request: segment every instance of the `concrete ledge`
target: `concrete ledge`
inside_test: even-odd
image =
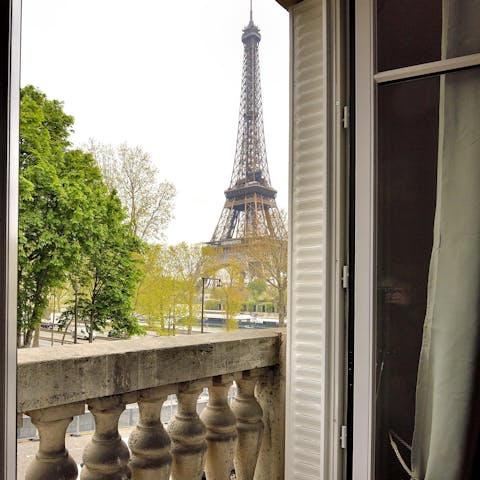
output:
[[[227,333],[169,337],[145,338],[96,344],[68,345],[46,348],[22,349],[18,351],[18,395],[17,412],[22,412],[120,394],[209,377],[280,364],[280,336],[285,333],[285,329],[269,329],[267,330],[239,331]]]

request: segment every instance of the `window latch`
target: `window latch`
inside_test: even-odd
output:
[[[347,447],[347,426],[343,425],[341,426],[340,437],[340,445],[342,449],[346,449]]]
[[[346,289],[348,288],[349,274],[349,267],[346,265],[343,266],[342,277],[342,286],[345,290]]]
[[[342,122],[344,130],[349,128],[349,116],[350,116],[349,112],[349,108],[348,106],[344,106],[343,109],[343,113]]]

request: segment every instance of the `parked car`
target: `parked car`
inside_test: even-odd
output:
[[[126,332],[122,332],[115,330],[110,330],[107,335],[110,338],[128,338],[128,334]]]
[[[89,340],[89,331],[84,327],[79,327],[81,328],[77,328],[77,339]],[[73,339],[74,337],[75,339],[75,330],[72,330],[71,334]],[[96,334],[94,330],[92,336],[94,341],[96,338]]]

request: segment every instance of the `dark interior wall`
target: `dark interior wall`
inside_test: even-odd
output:
[[[0,333],[0,479],[11,480],[16,478],[15,456],[16,452],[16,348],[15,344],[16,332],[16,273],[18,186],[18,121],[20,54],[20,22],[21,0],[3,0],[0,5],[0,156]]]
[[[377,71],[382,71],[439,60],[441,55],[442,5],[442,0],[377,0],[376,5],[377,20],[376,24],[377,44]]]

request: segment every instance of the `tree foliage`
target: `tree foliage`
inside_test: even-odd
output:
[[[183,314],[180,318],[180,324],[186,327],[190,334],[193,326],[197,324],[200,313],[200,305],[197,299],[199,291],[199,280],[204,271],[205,261],[201,245],[190,245],[183,242],[173,247],[169,247],[172,260],[173,271],[175,276],[178,280],[178,286],[181,296],[183,308]]]
[[[222,304],[225,315],[225,324],[227,331],[238,328],[238,323],[235,317],[241,310],[248,297],[248,291],[245,284],[245,275],[244,266],[232,256],[227,259],[223,264],[221,268],[215,271],[215,276],[221,280],[221,285],[215,289],[215,298],[218,298]]]
[[[39,324],[48,302],[48,296],[54,288],[63,286],[74,273],[84,288],[102,277],[102,291],[96,295],[98,306],[102,302],[109,315],[115,314],[119,322],[126,322],[126,313],[131,306],[132,282],[137,274],[132,255],[139,249],[139,242],[131,233],[118,198],[114,192],[110,193],[104,183],[101,173],[92,156],[81,151],[70,149],[69,136],[72,130],[73,118],[63,112],[63,104],[56,100],[50,100],[36,88],[29,86],[21,90],[20,127],[18,289],[18,343],[29,347],[34,327]],[[122,269],[116,264],[129,264]]]
[[[23,89],[21,93],[20,124],[19,204],[18,297],[18,331],[25,334],[24,343],[29,345],[35,325],[39,323],[43,312],[47,305],[49,291],[63,281],[65,273],[72,264],[77,252],[73,240],[74,234],[69,227],[68,217],[72,212],[67,208],[68,196],[62,177],[64,170],[64,153],[69,144],[68,138],[73,124],[73,118],[64,113],[61,102],[48,100],[44,94],[33,87],[29,86]]]
[[[203,272],[204,258],[201,245],[191,245],[184,242],[171,246],[161,245],[153,245],[145,252],[143,260],[143,276],[138,288],[135,305],[135,310],[146,317],[151,327],[161,334],[174,334],[177,327],[181,326],[186,328],[188,333],[192,333],[192,327],[197,324],[200,312],[199,295],[199,281]]]
[[[173,200],[175,196],[175,187],[167,181],[159,182],[158,177],[158,172],[153,163],[150,155],[139,146],[131,147],[124,143],[120,145],[115,149],[111,146],[102,144],[91,139],[83,148],[93,155],[102,171],[109,188],[117,192],[126,210],[133,234],[145,241],[160,240],[164,239],[165,230],[173,216]]]
[[[135,311],[146,319],[150,329],[162,335],[174,333],[171,319],[175,317],[175,285],[171,270],[168,254],[168,249],[163,245],[150,245],[143,254],[141,263],[142,277],[137,287],[134,305]]]
[[[256,278],[248,283],[247,287],[249,291],[250,292],[251,292],[252,299],[255,303],[256,302],[260,301],[266,292],[267,288],[267,285],[265,281],[258,278]]]
[[[287,239],[259,238],[249,244],[246,251],[246,267],[251,277],[257,279],[264,281],[269,288],[273,291],[278,306],[279,326],[284,326],[286,314],[287,288],[288,282],[287,275],[288,253],[288,244]]]
[[[90,238],[85,244],[75,273],[71,275],[74,281],[80,283],[81,300],[78,307],[78,313],[88,327],[91,341],[94,330],[102,330],[108,325],[116,332],[122,332],[128,335],[142,333],[132,310],[132,300],[140,273],[135,255],[141,252],[141,242],[136,236],[132,235],[128,224],[124,222],[125,216],[119,199],[113,192],[109,193],[105,190],[102,195],[98,196],[95,211],[95,225],[90,232]]]

